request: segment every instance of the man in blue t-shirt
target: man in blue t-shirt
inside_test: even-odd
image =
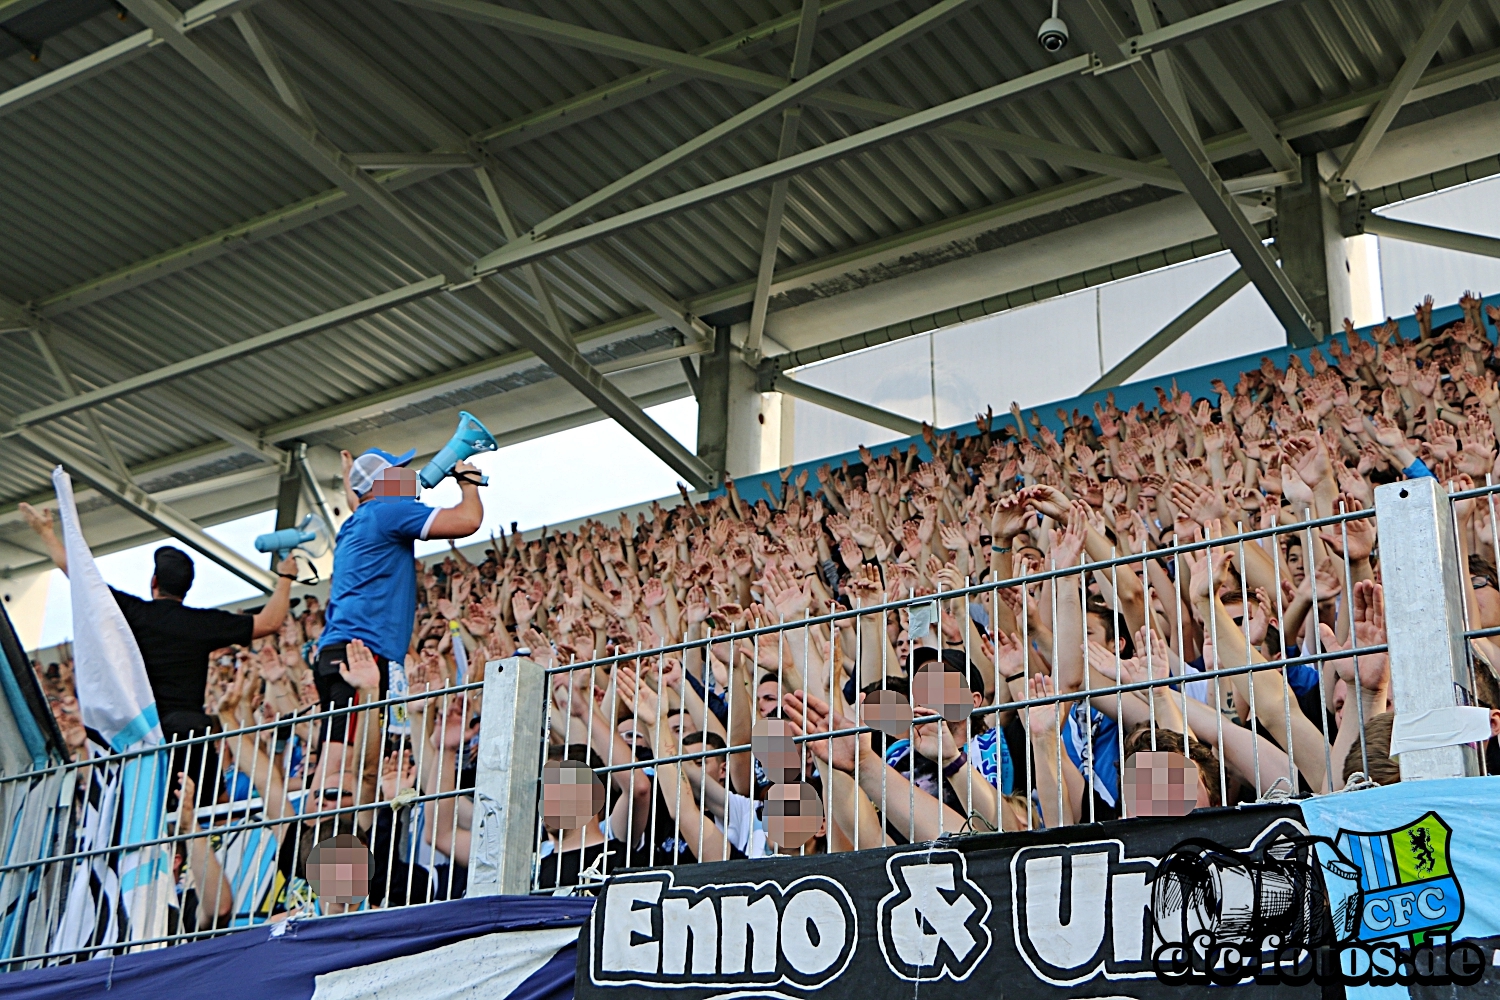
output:
[[[415,455],[414,449],[399,456],[374,448],[355,459],[346,458],[346,493],[352,512],[339,531],[331,587],[314,675],[323,710],[345,706],[357,700],[355,689],[345,682],[338,669],[345,663],[345,649],[350,640],[359,639],[375,654],[380,676],[380,697],[387,695],[390,660],[405,660],[416,609],[415,540],[464,538],[479,530],[484,512],[477,488],[482,480],[476,468],[461,461],[452,472],[462,491],[462,502],[451,508],[432,508],[418,501],[420,487],[415,472],[406,467]],[[347,725],[329,726],[328,741],[348,743],[354,728],[352,713]]]

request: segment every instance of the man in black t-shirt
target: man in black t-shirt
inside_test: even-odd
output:
[[[253,615],[184,606],[183,602],[196,574],[193,562],[182,550],[166,545],[154,551],[155,572],[150,581],[150,601],[111,588],[142,654],[164,736],[169,740],[207,732],[212,720],[203,712],[210,652],[227,646],[248,644],[251,640],[278,632],[290,607],[290,585],[296,574],[296,559],[289,557],[277,567],[279,578],[273,593],[262,609]],[[54,563],[67,574],[67,553],[55,533],[51,510],[38,510],[23,502],[19,511],[40,537]]]

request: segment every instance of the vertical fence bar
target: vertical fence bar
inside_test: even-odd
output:
[[[539,783],[537,747],[543,738],[543,712],[547,678],[542,668],[529,659],[515,657],[486,663],[479,753],[475,785],[475,823],[467,895],[525,894],[529,886]]]
[[[1473,701],[1469,690],[1461,571],[1448,494],[1435,479],[1424,477],[1378,486],[1375,493],[1382,563],[1390,570],[1383,574],[1393,702],[1396,712],[1393,740],[1408,726],[1424,718],[1434,721]],[[1480,775],[1479,756],[1470,744],[1407,751],[1398,756],[1402,781]]]

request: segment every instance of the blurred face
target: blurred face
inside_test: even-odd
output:
[[[307,879],[314,891],[322,899],[339,904],[357,904],[369,895],[370,852],[368,848],[351,834],[337,834],[314,847],[306,865]]]
[[[388,467],[378,474],[366,499],[388,502],[394,502],[410,498],[416,498],[419,494],[419,487],[416,472],[406,467]]]
[[[1141,751],[1131,755],[1126,762],[1124,780],[1124,795],[1128,817],[1159,816],[1183,816],[1195,809],[1210,806],[1211,800],[1196,762],[1180,754],[1166,751]]]

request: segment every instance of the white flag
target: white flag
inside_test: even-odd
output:
[[[78,823],[77,850],[85,852],[114,847],[110,853],[90,855],[76,866],[53,951],[102,947],[163,937],[167,927],[168,906],[172,898],[171,849],[168,845],[136,846],[164,836],[169,754],[165,750],[131,757],[91,768],[90,785]],[[59,466],[53,472],[67,558],[75,636],[73,643],[76,691],[82,723],[106,743],[103,747],[91,738],[90,749],[96,757],[159,746],[163,741],[154,696],[137,642],[82,536],[69,475]]]

